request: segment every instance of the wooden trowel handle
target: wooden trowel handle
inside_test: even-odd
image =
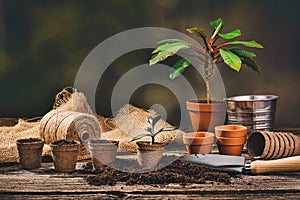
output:
[[[252,174],[261,174],[275,172],[283,172],[296,171],[300,171],[300,156],[294,156],[292,157],[285,158],[274,160],[262,160],[252,161],[250,169]]]

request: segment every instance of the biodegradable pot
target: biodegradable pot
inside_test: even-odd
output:
[[[50,143],[51,150],[52,150],[54,166],[56,171],[61,172],[70,172],[75,171],[76,167],[77,158],[79,147],[79,143],[75,141],[61,140]]]
[[[183,135],[183,142],[186,146],[186,147],[188,154],[199,154],[204,153],[202,154],[207,154],[211,152],[212,146],[214,143],[215,137],[213,133],[207,132],[193,132],[191,133],[187,133]]]
[[[275,132],[259,131],[255,131],[249,136],[247,145],[248,151],[249,156],[253,159],[276,159],[293,156],[297,156],[300,155],[300,137],[295,135],[291,133]]]
[[[242,153],[243,148],[246,141],[246,137],[235,138],[217,137],[217,144],[219,151],[220,154],[223,155],[229,155],[240,156]]]
[[[16,141],[19,154],[20,162],[23,169],[36,169],[40,167],[41,167],[42,150],[44,145],[44,141],[38,138],[29,138],[27,139],[21,139]]]
[[[215,126],[224,124],[226,116],[226,108],[225,103],[221,100],[215,100],[211,102],[213,103],[208,103],[203,99],[198,99],[200,100],[196,100],[188,101],[186,102],[190,117],[192,125],[194,131],[206,131],[213,132]]]
[[[151,144],[150,142],[138,141],[136,143],[138,147],[137,151],[138,157],[138,164],[142,167],[146,169],[150,169],[154,167],[158,164],[162,157],[162,154],[166,144],[164,143],[155,143]]]
[[[94,170],[99,170],[103,168],[105,164],[106,165],[107,165],[115,161],[117,153],[118,146],[119,142],[118,141],[108,140],[90,140],[89,143],[90,151],[91,153],[93,166]]]
[[[220,125],[222,126],[217,126],[215,127],[215,131],[216,137],[236,138],[245,137],[247,136],[247,127],[240,125]]]

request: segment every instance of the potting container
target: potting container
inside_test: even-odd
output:
[[[228,124],[232,124],[243,125],[248,128],[248,134],[256,130],[273,130],[274,126],[276,107],[278,96],[270,95],[249,95],[247,96],[237,96],[229,98],[225,98],[227,108],[228,120]]]
[[[216,137],[220,137],[235,138],[243,137],[247,136],[247,127],[239,125],[220,125],[222,126],[217,126],[215,127],[215,131]]]
[[[214,144],[215,137],[213,133],[207,132],[193,132],[191,133],[187,133],[183,135],[183,142],[186,146],[186,147],[188,154],[201,154],[201,153],[205,154],[210,153],[212,149],[212,145]]]
[[[295,135],[291,133],[276,132],[258,131],[254,131],[249,137],[247,146],[250,157],[254,159],[278,159],[291,156],[295,156],[300,155],[300,137]]]
[[[162,157],[162,154],[166,144],[164,143],[158,143],[150,144],[150,142],[137,141],[136,143],[138,147],[137,151],[138,157],[138,164],[145,169],[150,169],[154,167],[158,164]]]
[[[115,161],[117,153],[118,146],[119,142],[118,141],[106,140],[90,140],[89,143],[90,152],[91,152],[93,166],[94,170],[98,170],[102,168],[104,166],[102,165],[107,165]]]
[[[79,143],[75,141],[60,140],[55,142],[50,143],[51,150],[52,150],[54,166],[56,171],[61,172],[68,172],[75,171],[76,167],[77,157],[79,149]]]
[[[29,138],[27,139],[21,139],[16,141],[17,145],[17,150],[18,148],[20,162],[23,169],[36,169],[40,167],[41,167],[42,150],[44,145],[44,141],[38,138]]]
[[[213,132],[215,126],[224,124],[226,115],[226,107],[224,101],[220,100],[220,101],[215,100],[210,103],[207,103],[206,100],[200,99],[199,100],[195,100],[187,101],[186,103],[189,113],[192,125],[194,131],[206,131]]]
[[[246,135],[245,137],[235,138],[217,137],[217,145],[219,150],[219,154],[224,155],[240,156],[242,153],[244,145],[246,141]]]

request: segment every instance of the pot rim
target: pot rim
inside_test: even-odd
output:
[[[278,99],[279,97],[280,96],[272,95],[243,95],[239,96],[235,96],[227,98],[222,99],[225,101],[242,102],[248,102],[265,101],[273,101]]]
[[[26,138],[22,139],[19,139],[15,142],[18,144],[30,144],[41,143],[45,143],[43,142],[45,141],[40,138]]]
[[[239,131],[243,131],[247,130],[247,127],[242,125],[235,125],[231,124],[233,125],[220,125],[215,127],[215,130],[218,131],[226,132],[230,132],[234,131],[235,132]]]
[[[215,137],[214,133],[209,132],[205,131],[200,131],[196,132],[186,133],[183,135],[183,143],[187,145],[206,145],[213,144],[215,139]],[[195,136],[196,134],[204,134],[204,136]]]

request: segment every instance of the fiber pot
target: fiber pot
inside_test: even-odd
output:
[[[191,133],[187,133],[183,135],[183,142],[186,146],[186,147],[188,154],[199,154],[204,153],[202,154],[207,154],[211,152],[212,146],[214,144],[214,140],[215,138],[213,133],[207,132],[193,132]]]
[[[206,131],[213,132],[215,126],[224,124],[226,116],[226,107],[223,101],[221,100],[215,100],[211,102],[213,103],[207,103],[207,101],[203,99],[198,99],[200,100],[194,100],[188,101],[186,102],[190,117],[192,125],[194,131]]]
[[[38,138],[29,138],[27,139],[21,139],[16,141],[19,154],[20,162],[23,169],[36,169],[40,167],[41,165],[42,150],[44,145],[44,141]]]
[[[77,158],[79,147],[79,143],[75,141],[64,140],[61,140],[50,143],[51,150],[52,150],[54,165],[56,171],[61,172],[70,172],[75,171],[76,167]]]
[[[242,153],[243,148],[246,141],[246,137],[232,138],[221,137],[217,137],[217,144],[219,151],[220,154],[223,155],[227,155],[240,156]]]
[[[138,161],[139,165],[145,169],[150,169],[154,167],[158,164],[162,157],[162,154],[166,144],[164,143],[155,143],[151,144],[150,142],[138,141],[136,143],[138,147],[137,151],[138,157]]]
[[[93,166],[94,170],[98,170],[103,168],[103,165],[107,165],[115,161],[117,153],[118,146],[119,142],[118,141],[108,140],[90,140],[89,143],[90,151],[91,153]]]

